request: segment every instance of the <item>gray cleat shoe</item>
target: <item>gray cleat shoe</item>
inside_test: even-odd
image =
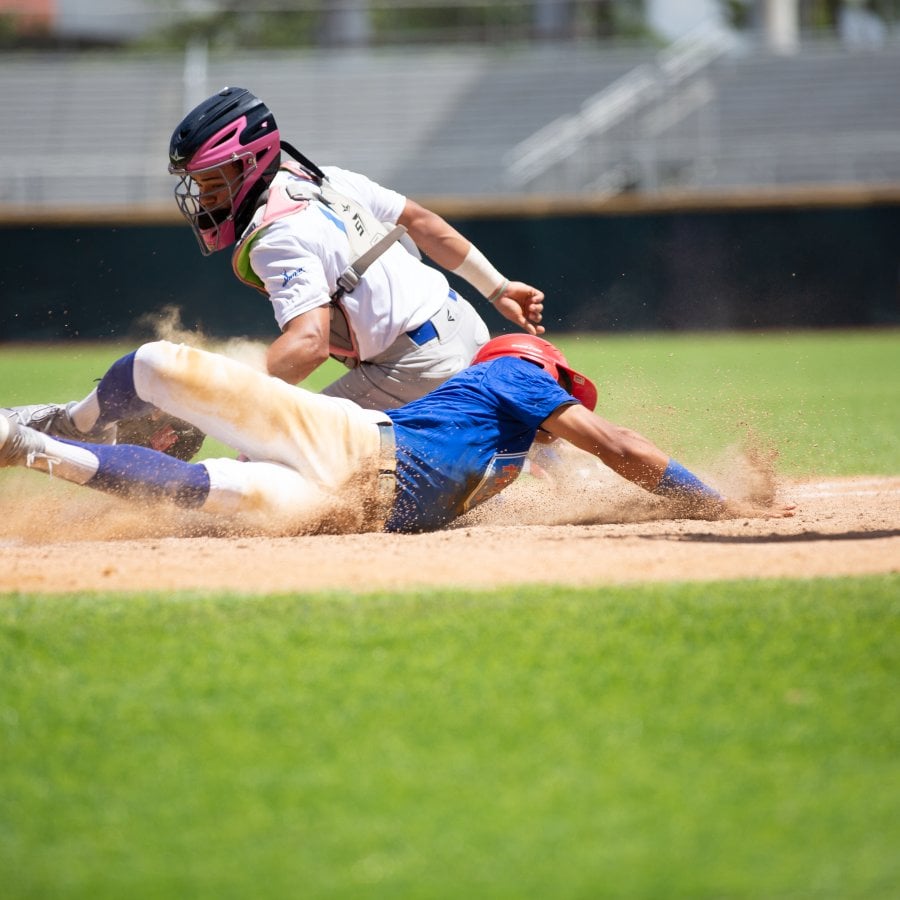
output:
[[[101,429],[96,428],[87,433],[81,432],[74,424],[70,415],[70,410],[77,401],[72,401],[67,404],[38,404],[4,408],[0,408],[0,415],[19,424],[54,437],[91,443],[112,444],[116,443],[116,426],[112,425]]]
[[[16,421],[5,416],[0,416],[0,468],[21,465],[28,466],[39,457],[47,457],[44,435],[20,424]]]

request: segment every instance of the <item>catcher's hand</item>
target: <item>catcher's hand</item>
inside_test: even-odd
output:
[[[184,461],[189,461],[199,452],[206,435],[190,423],[157,410],[141,417],[120,421],[118,425],[116,443],[121,444],[130,444],[152,448]]]

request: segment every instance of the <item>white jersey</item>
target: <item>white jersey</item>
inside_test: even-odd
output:
[[[270,223],[250,248],[250,264],[272,302],[275,319],[282,330],[291,319],[329,303],[340,275],[355,260],[343,221],[320,200],[311,200],[306,208]],[[449,285],[443,273],[418,259],[397,243],[371,264],[355,290],[340,301],[356,337],[361,361],[374,358],[389,348],[400,335],[416,328],[435,316],[447,300]],[[331,166],[322,168],[332,188],[365,207],[378,221],[395,225],[406,204],[405,196],[383,187],[360,174]],[[284,169],[278,173],[272,187],[279,185],[279,179],[303,181]]]

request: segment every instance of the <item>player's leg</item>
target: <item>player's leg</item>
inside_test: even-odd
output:
[[[181,506],[193,506],[203,502],[208,491],[209,479],[201,464],[187,463],[150,449],[128,445],[102,445],[58,439],[20,424],[6,417],[0,417],[0,467],[21,466],[78,484],[125,496],[140,496],[159,499],[167,498]]]
[[[468,366],[480,347],[490,338],[487,326],[469,302],[454,292],[439,312],[427,324],[422,333],[402,334],[389,349],[379,356],[352,369],[321,392],[325,395],[349,399],[368,409],[390,410],[423,396]]]
[[[386,420],[345,401],[314,394],[266,375],[232,359],[194,348],[161,341],[147,344],[113,364],[96,388],[96,420],[92,423],[101,425],[138,415],[153,406],[185,420],[253,460],[275,462],[294,468],[302,475],[332,489],[340,485],[381,451],[377,422]]]
[[[21,466],[127,499],[142,501],[167,501],[181,508],[196,509],[217,516],[238,527],[278,533],[305,528],[340,509],[344,499],[339,493],[327,491],[288,467],[272,463],[245,463],[230,459],[207,460],[200,463],[185,462],[151,449],[129,445],[100,445],[56,439],[3,417],[0,421],[0,467]]]
[[[241,462],[236,459],[207,459],[200,464],[206,467],[210,483],[209,493],[201,509],[243,529],[274,534],[295,533],[328,523],[331,528],[339,528],[338,520],[349,521],[348,505],[360,513],[351,530],[364,530],[384,524],[373,517],[364,520],[361,513],[368,508],[363,498],[353,497],[346,487],[340,491],[327,489],[289,467],[269,462]]]

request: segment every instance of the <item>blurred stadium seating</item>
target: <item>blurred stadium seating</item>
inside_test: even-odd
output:
[[[805,184],[899,185],[900,175],[900,43],[888,42],[877,48],[850,51],[835,43],[805,44],[797,54],[779,55],[742,45],[719,30],[692,34],[664,51],[557,45],[500,49],[461,47],[209,55],[194,49],[183,57],[106,53],[59,54],[5,53],[0,71],[0,207],[168,207],[173,180],[166,173],[168,136],[188,107],[225,84],[241,84],[261,95],[275,112],[284,135],[317,162],[356,169],[413,196],[500,197],[560,193],[587,196],[671,190],[710,191]]]

